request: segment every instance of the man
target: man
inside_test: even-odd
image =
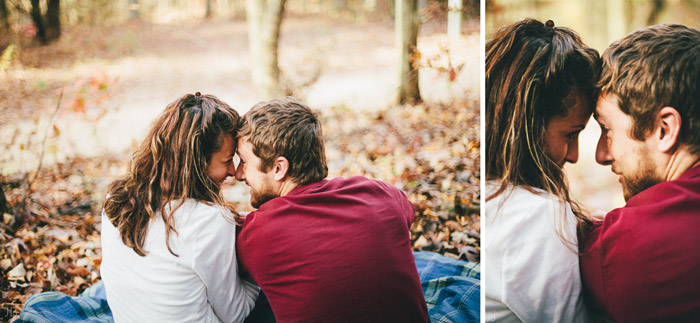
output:
[[[291,98],[260,102],[245,115],[238,141],[238,153],[241,161],[236,170],[236,179],[247,183],[251,191],[251,205],[259,210],[248,214],[238,237],[238,254],[242,268],[258,283],[267,297],[278,322],[427,322],[427,308],[410,246],[409,228],[414,218],[414,209],[402,192],[391,185],[361,177],[326,179],[327,169],[321,126],[316,114],[303,104]]]
[[[593,229],[583,238],[581,260],[582,274],[589,305],[619,322],[669,321],[674,322],[700,322],[700,194],[700,31],[679,25],[659,25],[641,29],[613,43],[604,53],[600,95],[594,115],[602,130],[596,153],[597,163],[610,166],[622,184],[626,205],[607,214],[603,221],[594,223]]]

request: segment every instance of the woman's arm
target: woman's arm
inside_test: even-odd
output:
[[[227,221],[222,213],[226,212],[226,216],[232,219],[233,217],[228,211],[221,208],[207,208],[208,214],[200,219],[202,224],[197,233],[197,238],[193,250],[193,268],[202,280],[207,289],[208,302],[221,321],[226,322],[242,322],[252,309],[260,289],[255,285],[241,279],[239,275],[236,254],[236,228],[234,224]]]
[[[528,220],[513,230],[516,235],[504,257],[503,269],[504,289],[503,293],[504,301],[519,318],[526,322],[586,322],[586,315],[581,293],[581,282],[578,257],[577,253],[562,242],[551,219],[552,216],[561,216],[565,214],[557,212],[560,208],[552,202],[538,205]],[[567,208],[566,216],[569,217],[570,231],[569,237],[575,237],[575,223],[572,212]]]

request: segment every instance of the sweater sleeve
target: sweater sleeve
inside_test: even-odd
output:
[[[224,216],[233,218],[228,210],[210,207],[206,209],[210,216],[199,216],[201,227],[197,231],[193,247],[193,268],[205,285],[207,290],[208,301],[215,313],[222,322],[242,322],[252,309],[260,289],[255,285],[241,279],[239,275],[236,254],[236,229],[235,225],[225,220]]]
[[[415,212],[413,204],[408,200],[408,198],[404,192],[396,187],[390,184],[375,180],[373,181],[383,188],[384,192],[386,192],[392,196],[401,210],[406,221],[407,226],[410,230],[412,224],[415,219]]]

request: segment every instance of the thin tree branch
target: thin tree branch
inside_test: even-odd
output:
[[[59,96],[57,104],[55,109],[49,120],[48,124],[45,131],[41,146],[41,150],[40,154],[39,163],[33,178],[29,183],[30,186],[35,180],[38,176],[40,170],[41,170],[43,163],[43,159],[45,152],[46,141],[48,136],[48,133],[54,120],[60,109],[60,106],[63,94],[63,90],[61,90]]]
[[[54,120],[60,109],[62,97],[63,97],[63,90],[61,90],[59,96],[57,104],[50,118],[42,141],[39,162],[39,164],[31,180],[28,179],[28,174],[25,178],[25,189],[19,207],[11,224],[13,229],[17,229],[31,213],[27,201],[31,187],[31,186],[38,176],[43,164],[43,159],[45,152],[46,141],[48,136],[48,133]]]

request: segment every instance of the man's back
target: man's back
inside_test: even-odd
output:
[[[615,320],[621,322],[667,321],[672,322],[697,322],[700,316],[700,236],[697,231],[700,226],[700,165],[684,173],[678,180],[658,184],[632,197],[625,207],[614,210],[607,215],[604,222],[597,224],[582,246],[581,269],[586,293],[592,306],[599,310],[603,310]]]
[[[339,178],[298,187],[288,195],[270,200],[248,216],[239,237],[238,246],[240,260],[243,266],[259,284],[267,296],[278,321],[313,322],[427,322],[427,309],[411,250],[409,229],[414,216],[413,207],[401,191],[384,183],[360,177],[353,177],[348,179]]]

